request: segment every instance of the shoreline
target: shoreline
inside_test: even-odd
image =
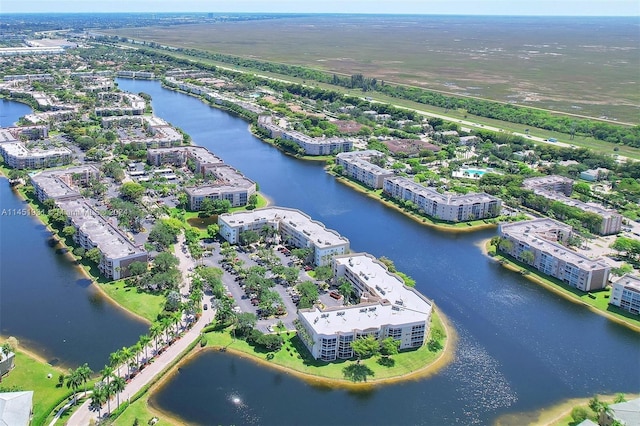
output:
[[[186,421],[173,413],[164,410],[152,404],[152,399],[155,393],[174,378],[180,368],[200,355],[212,352],[219,353],[223,349],[227,353],[237,356],[264,367],[287,374],[303,381],[310,386],[318,386],[330,389],[340,389],[365,391],[381,386],[391,385],[411,381],[416,381],[434,376],[454,360],[458,340],[458,336],[448,318],[438,310],[438,315],[447,337],[444,348],[435,360],[417,370],[398,376],[381,379],[375,379],[364,382],[354,382],[344,379],[336,379],[323,377],[299,371],[280,365],[271,362],[251,354],[229,347],[214,346],[200,347],[186,355],[177,363],[156,383],[147,392],[147,407],[151,413],[156,413],[163,416],[162,420],[166,420],[175,425],[186,424]]]
[[[578,298],[573,296],[551,284],[544,281],[543,277],[538,276],[535,272],[527,274],[520,274],[524,277],[528,279],[532,282],[545,288],[564,298],[569,301],[586,307],[593,312],[602,316],[611,321],[615,322],[632,330],[633,331],[640,333],[640,326],[628,322],[585,302]],[[514,272],[518,273],[522,272],[520,268],[508,259],[507,258],[505,263],[498,262],[494,257],[490,256],[488,249],[489,241],[489,238],[478,243],[482,252],[486,257],[505,268]]]

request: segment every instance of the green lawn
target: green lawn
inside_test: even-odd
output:
[[[160,294],[153,294],[139,291],[134,287],[127,287],[123,279],[108,283],[102,283],[98,284],[101,289],[118,304],[124,308],[150,321],[155,321],[160,313],[164,309],[165,297]]]
[[[163,426],[175,424],[161,415],[156,415],[151,412],[148,406],[148,400],[149,392],[145,396],[140,398],[129,406],[127,408],[124,412],[113,421],[114,425],[132,426],[137,418],[140,425],[146,425],[151,418],[158,417],[159,421],[155,424],[158,426]]]
[[[586,304],[598,312],[613,319],[623,323],[640,332],[640,318],[616,307],[608,304],[611,291],[611,287],[603,290],[586,293],[552,277],[544,275],[530,266],[518,261],[512,257],[501,254],[497,254],[495,246],[488,244],[487,249],[488,254],[505,266],[518,271],[530,278],[534,281],[572,300]]]
[[[15,367],[9,374],[3,377],[0,386],[5,389],[15,388],[19,390],[30,390],[34,391],[33,400],[33,418],[32,425],[36,426],[44,424],[47,417],[56,406],[64,399],[73,393],[66,386],[62,387],[56,387],[59,374],[67,372],[38,360],[23,352],[18,349],[16,352]],[[47,378],[47,374],[52,374],[52,379]]]
[[[327,379],[349,384],[354,382],[345,378],[344,368],[357,365],[354,360],[340,360],[332,362],[324,362],[313,359],[304,345],[295,332],[281,333],[285,343],[279,351],[271,352],[255,348],[243,340],[233,339],[228,329],[223,329],[205,334],[208,346],[230,349],[241,352],[259,360],[264,363],[285,368],[314,377],[320,380]],[[360,365],[370,369],[366,382],[372,383],[377,381],[398,378],[413,373],[430,365],[442,354],[442,350],[431,352],[426,345],[416,350],[406,351],[391,357],[395,364],[391,367],[386,367],[378,364],[376,356],[362,361]],[[432,316],[432,328],[442,328],[442,322],[435,311]]]

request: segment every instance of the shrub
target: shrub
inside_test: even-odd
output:
[[[571,416],[574,422],[574,423],[578,424],[582,422],[587,419],[588,415],[588,411],[586,408],[582,407],[574,407],[571,412]]]

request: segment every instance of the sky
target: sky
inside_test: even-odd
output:
[[[0,0],[0,13],[57,13],[104,12],[219,12],[225,13],[238,12],[287,13],[376,13],[421,14],[490,15],[623,16],[640,16],[640,0],[322,0],[318,1],[292,0],[106,0]]]

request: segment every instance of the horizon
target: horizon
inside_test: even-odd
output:
[[[165,13],[262,14],[356,14],[379,15],[441,15],[464,16],[501,16],[582,17],[640,17],[640,2],[635,0],[539,0],[533,3],[509,0],[459,0],[455,2],[448,0],[399,0],[392,2],[372,2],[368,0],[351,0],[347,3],[340,0],[324,0],[319,3],[310,4],[296,0],[274,0],[267,2],[260,0],[236,0],[230,5],[194,0],[138,0],[134,2],[119,0],[98,3],[81,0],[61,0],[54,2],[47,0],[28,0],[3,5],[1,14],[26,14],[49,13],[68,14],[79,13]]]

